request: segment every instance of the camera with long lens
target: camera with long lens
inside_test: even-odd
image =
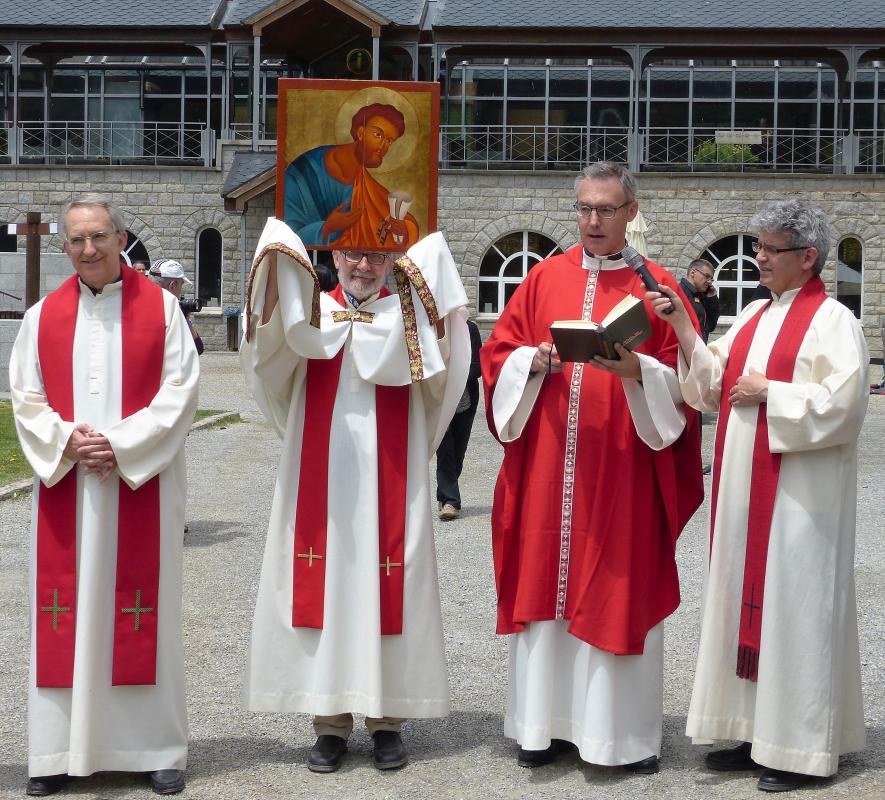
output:
[[[201,311],[203,306],[202,302],[197,298],[180,298],[179,302],[181,310],[185,314],[197,313]]]

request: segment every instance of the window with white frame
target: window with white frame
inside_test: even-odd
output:
[[[753,294],[759,283],[759,270],[751,247],[756,238],[749,234],[734,234],[722,238],[710,245],[699,257],[710,261],[714,266],[714,284],[720,300],[720,322],[731,322],[753,298]]]
[[[562,251],[561,247],[552,239],[536,232],[526,230],[505,235],[492,244],[482,259],[479,272],[478,307],[479,314],[500,314],[506,304],[532,267],[538,262]]]
[[[850,236],[842,239],[838,244],[837,255],[836,299],[844,305],[852,310],[856,318],[861,319],[863,278],[863,245],[858,238]]]
[[[149,255],[147,249],[140,239],[133,232],[126,230],[127,241],[122,254],[124,261],[131,266],[135,262],[140,261],[147,265],[150,263]]]

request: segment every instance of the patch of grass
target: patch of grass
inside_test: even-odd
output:
[[[32,471],[20,448],[14,424],[11,401],[7,400],[0,400],[0,487],[32,476]]]
[[[20,448],[14,424],[11,401],[7,400],[0,400],[0,487],[31,477],[32,471]],[[224,412],[214,409],[198,409],[196,416],[196,421],[219,414]]]

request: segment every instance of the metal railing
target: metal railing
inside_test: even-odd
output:
[[[239,141],[252,139],[253,128],[251,123],[230,123],[222,134],[222,138],[229,140]],[[259,128],[259,139],[262,140],[266,138],[266,126],[260,123]],[[272,138],[276,139],[276,130],[272,130],[270,134]]]
[[[23,121],[14,129],[19,163],[74,164],[147,164],[151,165],[180,164],[211,164],[213,133],[204,124],[196,123],[27,121]]]
[[[573,168],[592,161],[605,160],[626,162],[629,149],[629,132],[628,128],[571,126],[525,126],[442,125],[440,132],[440,166],[444,168],[513,169],[538,169]]]
[[[860,129],[855,131],[855,145],[856,150],[855,171],[865,173],[885,173],[885,130]]]
[[[748,135],[748,143],[721,143],[716,141],[716,128],[646,128],[641,131],[641,165],[646,169],[705,171],[755,171],[824,172],[828,173],[845,172],[846,165],[843,152],[844,130],[797,128],[753,129],[729,129],[729,134]]]

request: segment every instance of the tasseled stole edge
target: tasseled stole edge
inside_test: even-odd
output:
[[[746,645],[742,645],[738,647],[736,677],[756,682],[758,678],[759,649]]]
[[[320,283],[313,265],[294,249],[280,243],[271,243],[261,250],[254,259],[249,276],[246,289],[246,322],[245,337],[247,342],[251,341],[253,330],[252,307],[252,293],[254,280],[259,266],[266,256],[272,252],[280,252],[290,257],[306,270],[313,280],[314,288],[312,300],[310,324],[316,328],[320,328]]]

